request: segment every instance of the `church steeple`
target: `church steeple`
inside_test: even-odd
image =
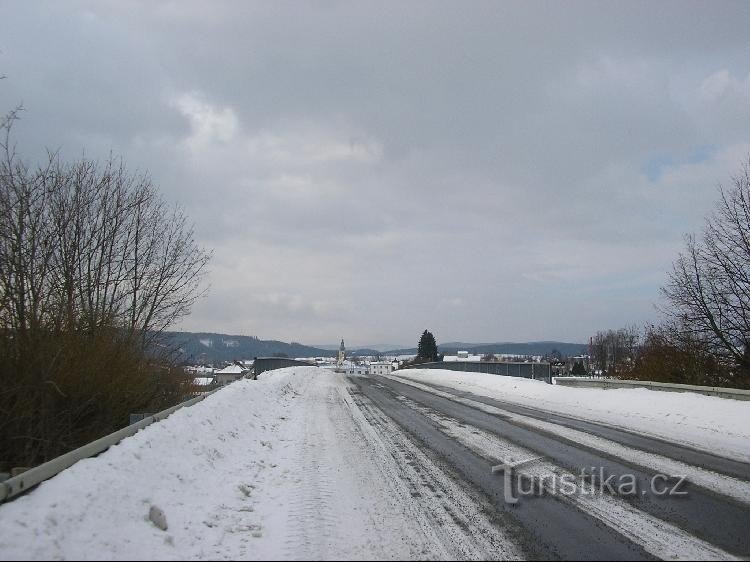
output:
[[[346,351],[344,341],[342,337],[340,348],[338,352],[337,361],[337,362],[340,367],[343,363],[346,357]]]

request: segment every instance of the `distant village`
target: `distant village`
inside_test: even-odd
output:
[[[279,355],[260,360],[266,363],[274,364],[276,368],[295,364],[310,365],[340,373],[351,375],[387,375],[398,369],[414,365],[416,355],[348,355],[343,339],[336,357],[299,357],[291,358]],[[531,363],[549,365],[552,376],[570,376],[592,374],[589,355],[580,355],[573,357],[566,357],[559,354],[553,354],[549,356],[508,354],[473,354],[468,351],[459,351],[454,355],[445,355],[440,359],[444,363],[514,363]],[[259,358],[223,362],[220,364],[202,363],[184,366],[185,371],[193,377],[193,382],[199,392],[204,392],[226,385],[243,378],[254,378],[264,370],[269,369],[256,367],[256,362],[260,363]]]

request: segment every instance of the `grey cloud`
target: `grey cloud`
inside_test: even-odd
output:
[[[187,207],[202,242],[216,249],[211,293],[184,323],[184,328],[239,332],[299,341],[410,341],[427,326],[442,340],[585,339],[594,329],[653,319],[658,289],[686,231],[698,230],[715,197],[715,184],[727,180],[750,150],[750,69],[746,29],[750,8],[746,2],[505,2],[376,4],[184,2],[128,4],[109,2],[7,4],[0,32],[0,109],[23,100],[28,110],[17,134],[24,153],[39,156],[44,146],[61,147],[65,156],[122,154],[131,168],[148,169],[168,199]]]

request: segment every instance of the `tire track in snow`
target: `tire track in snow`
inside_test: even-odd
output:
[[[288,524],[291,532],[285,544],[285,549],[290,559],[325,559],[335,556],[336,552],[330,552],[331,539],[340,522],[330,504],[334,494],[334,486],[328,472],[324,469],[331,445],[331,436],[326,430],[329,426],[325,424],[317,425],[306,423],[303,444],[297,465],[300,474],[294,499],[289,506]],[[336,395],[335,390],[330,388],[324,403],[316,402],[316,396],[310,396],[314,408],[323,408],[330,413],[335,406]],[[310,420],[321,419],[311,415]]]
[[[379,468],[391,494],[433,548],[433,552],[424,552],[421,557],[445,559],[519,559],[526,558],[521,548],[516,545],[512,530],[515,524],[508,520],[492,521],[488,513],[495,511],[488,505],[484,505],[478,496],[469,494],[438,466],[386,415],[365,397],[357,393],[352,395],[347,392],[343,399],[349,406],[353,419],[367,444],[382,461]]]

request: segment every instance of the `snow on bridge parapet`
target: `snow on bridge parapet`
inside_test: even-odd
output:
[[[561,386],[581,388],[615,389],[630,388],[646,388],[651,390],[671,392],[688,392],[723,398],[750,401],[750,390],[718,387],[714,387],[646,381],[628,380],[596,379],[585,377],[559,377],[555,379],[555,384]]]

